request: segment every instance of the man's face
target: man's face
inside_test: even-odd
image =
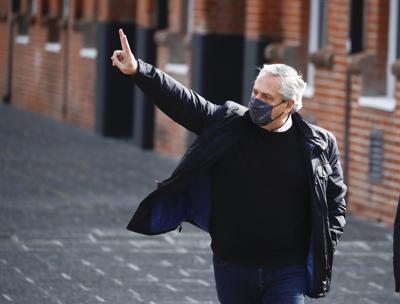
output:
[[[279,105],[273,108],[272,114],[272,118],[274,118],[281,114],[282,112],[289,113],[293,106],[293,101],[290,100],[287,102],[282,103],[283,99],[280,93],[281,82],[279,77],[275,77],[265,73],[260,75],[256,78],[252,93],[253,96],[261,100],[267,104],[274,106]]]

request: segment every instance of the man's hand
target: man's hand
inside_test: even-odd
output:
[[[119,29],[119,33],[122,49],[123,50],[116,50],[113,52],[113,56],[111,57],[112,63],[113,66],[117,66],[122,73],[129,75],[134,75],[137,71],[138,63],[131,51],[130,48],[126,35],[124,34],[122,29]]]

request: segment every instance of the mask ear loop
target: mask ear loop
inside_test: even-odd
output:
[[[283,126],[287,121],[289,119],[290,113],[289,114],[282,125],[280,127],[273,129],[269,130],[273,132],[277,130]],[[284,114],[285,110],[281,113],[281,114],[274,118],[269,124],[265,125],[266,126],[270,124],[274,121],[280,117]],[[273,108],[282,104],[283,103],[287,102],[286,101],[282,101],[282,102],[274,106],[273,107]]]

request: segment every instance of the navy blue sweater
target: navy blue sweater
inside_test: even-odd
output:
[[[244,134],[236,145],[229,149],[211,169],[212,204],[211,227],[212,247],[214,254],[223,259],[234,261],[238,263],[274,267],[305,263],[309,233],[309,192],[308,175],[304,152],[304,144],[293,125],[288,131],[279,133],[267,131],[249,121]]]

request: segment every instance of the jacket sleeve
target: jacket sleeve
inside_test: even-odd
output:
[[[332,169],[332,173],[328,176],[327,195],[327,201],[329,214],[330,232],[331,238],[333,242],[333,245],[336,249],[336,246],[340,237],[343,233],[343,229],[346,223],[346,212],[347,210],[345,198],[347,188],[343,180],[343,173],[339,157],[339,152],[336,140],[332,133],[330,135],[329,161]]]
[[[143,92],[146,95],[151,98],[153,103],[162,111],[173,120],[194,133],[199,134],[211,119],[214,113],[220,106],[210,102],[195,92],[187,88],[171,77],[153,66],[138,59],[138,72],[133,76],[134,82]]]
[[[400,197],[397,208],[397,211],[394,224],[393,243],[393,265],[395,280],[395,288],[396,292],[400,292]]]

